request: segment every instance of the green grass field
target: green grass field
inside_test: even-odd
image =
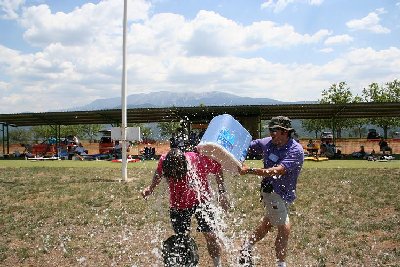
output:
[[[172,234],[168,214],[168,194],[165,182],[161,184],[154,195],[145,201],[140,196],[140,190],[150,182],[156,162],[150,161],[128,164],[128,174],[132,181],[125,183],[119,181],[121,173],[119,163],[103,162],[47,161],[1,160],[0,168],[0,266],[162,266],[160,251],[161,242]],[[344,161],[334,160],[323,162],[306,162],[298,183],[298,198],[291,207],[292,234],[290,239],[288,260],[289,266],[400,266],[400,201],[399,194],[400,165],[398,161],[384,162],[373,162],[353,160]],[[226,181],[233,208],[223,218],[226,225],[224,232],[225,247],[223,257],[224,266],[235,266],[238,251],[245,235],[257,224],[263,212],[259,199],[259,178],[251,175],[237,177],[226,173]],[[274,266],[274,231],[255,246],[256,266]],[[192,234],[199,246],[200,266],[212,266],[203,237],[195,231],[196,224],[194,219]],[[261,161],[248,161],[248,165],[261,166]]]

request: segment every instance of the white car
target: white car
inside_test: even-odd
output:
[[[322,132],[320,136],[321,141],[332,140],[333,140],[333,136],[332,132]]]

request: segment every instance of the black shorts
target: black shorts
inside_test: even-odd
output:
[[[181,233],[186,233],[190,232],[191,218],[194,213],[198,223],[198,227],[197,230],[200,232],[212,232],[215,228],[214,212],[210,206],[210,205],[202,203],[204,204],[197,205],[191,208],[187,209],[180,209],[170,208],[170,218],[173,229],[176,234]]]

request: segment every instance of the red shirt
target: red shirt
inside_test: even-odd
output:
[[[207,178],[209,174],[217,174],[221,172],[221,165],[217,162],[201,154],[193,152],[186,152],[185,154],[188,164],[188,172],[185,178],[177,181],[172,178],[169,179],[170,205],[171,208],[184,209],[190,208],[209,199],[211,194],[209,184]],[[158,163],[157,171],[160,176],[162,175],[162,163],[166,155],[162,155]]]

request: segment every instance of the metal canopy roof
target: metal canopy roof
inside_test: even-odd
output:
[[[173,121],[178,121],[186,116],[193,122],[205,122],[210,120],[215,116],[227,113],[235,117],[257,117],[263,120],[269,120],[271,117],[281,115],[287,116],[293,119],[312,119],[343,118],[362,118],[385,117],[400,117],[400,102],[392,102],[388,103],[363,103],[341,104],[294,104],[272,105],[264,105],[220,106],[179,107],[161,108],[133,108],[127,110],[127,117],[128,123],[170,122]],[[111,110],[79,111],[57,112],[29,113],[7,114],[0,114],[0,123],[5,124],[19,126],[56,125],[95,124],[111,124],[115,125],[121,123],[121,109],[113,109]]]

